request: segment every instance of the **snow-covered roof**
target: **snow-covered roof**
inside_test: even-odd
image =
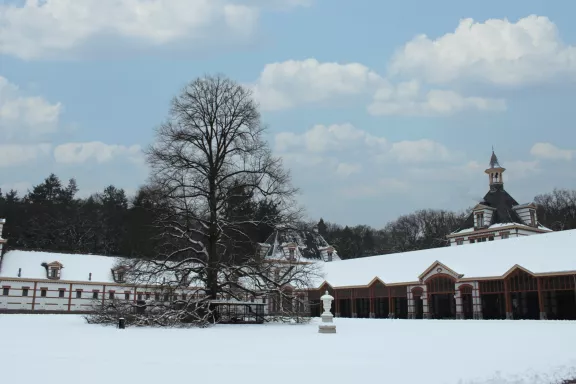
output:
[[[507,223],[498,223],[490,225],[486,228],[482,228],[483,231],[489,230],[493,229],[494,230],[505,227],[511,227],[513,226],[528,230],[534,230],[535,228],[544,231],[548,231],[552,232],[552,230],[540,224],[536,227],[526,225],[514,222],[509,222]],[[472,227],[471,228],[467,228],[456,231],[451,234],[452,235],[461,234],[465,234],[475,232],[476,228]]]
[[[288,247],[294,246],[294,256],[296,260],[305,260],[340,261],[337,251],[332,247],[328,243],[320,234],[314,231],[294,229],[295,228],[277,228],[268,238],[265,242],[259,245],[265,248],[266,253],[265,258],[271,260],[283,260],[287,258]],[[327,256],[330,250],[332,257]]]
[[[113,282],[111,270],[116,266],[118,259],[114,257],[94,255],[72,254],[12,250],[3,255],[0,267],[0,277],[18,277],[19,268],[21,271],[20,278],[37,279],[47,279],[46,271],[42,263],[60,262],[63,266],[60,276],[60,280],[83,281],[88,281],[91,272],[91,281],[96,282]]]
[[[317,288],[325,281],[334,287],[366,286],[377,277],[386,284],[408,283],[418,281],[419,276],[437,261],[459,274],[463,274],[463,279],[470,278],[501,277],[517,265],[535,274],[576,271],[576,230],[570,230],[495,241],[384,255],[347,260],[337,263],[323,263],[324,278],[316,282]]]

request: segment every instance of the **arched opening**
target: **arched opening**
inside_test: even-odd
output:
[[[447,275],[440,274],[432,277],[426,282],[429,299],[429,312],[430,318],[439,319],[452,319],[456,318],[455,282],[455,279]]]
[[[543,296],[544,307],[548,319],[561,320],[576,320],[576,275],[566,275],[562,276],[553,276],[541,278],[541,292]]]
[[[527,319],[536,320],[540,318],[539,309],[538,284],[537,279],[528,273],[520,269],[516,269],[507,279],[507,283],[509,288],[513,319]]]
[[[467,284],[465,285],[461,285],[459,288],[461,300],[463,319],[473,319],[473,287]]]
[[[412,289],[412,290],[414,316],[415,319],[423,319],[423,302],[422,297],[424,293],[423,288],[419,287],[416,287]]]
[[[390,308],[389,290],[380,280],[376,280],[371,287],[374,299],[374,318],[389,318]]]

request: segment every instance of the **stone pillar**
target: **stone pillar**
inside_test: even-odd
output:
[[[428,296],[426,290],[425,290],[422,296],[423,308],[423,319],[429,319],[430,317],[428,301]]]
[[[408,319],[415,319],[415,312],[414,299],[411,287],[409,285],[407,288],[407,292],[408,312]]]
[[[473,304],[473,317],[474,319],[479,320],[483,319],[482,303],[478,285],[479,283],[474,281],[473,286],[472,296]]]
[[[455,297],[456,303],[456,319],[463,320],[464,318],[462,296],[460,289],[456,289]]]
[[[376,317],[374,312],[370,312],[369,315],[370,318],[375,318]]]

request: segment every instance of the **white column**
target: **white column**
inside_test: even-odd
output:
[[[455,298],[456,302],[456,318],[459,319],[464,319],[462,297],[460,289],[456,288]]]
[[[473,299],[473,318],[476,319],[483,319],[481,297],[479,291],[479,283],[474,281],[473,285],[473,289],[472,293]]]
[[[427,286],[425,284],[423,287],[422,301],[423,303],[423,317],[424,319],[428,319],[430,318],[428,302]]]
[[[408,286],[407,288],[407,292],[408,312],[408,319],[414,319],[415,317],[414,296],[413,298],[412,288],[414,287]]]

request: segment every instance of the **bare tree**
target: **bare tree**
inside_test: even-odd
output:
[[[273,155],[263,136],[264,130],[257,107],[248,89],[223,76],[204,76],[193,81],[173,100],[168,120],[157,129],[155,142],[146,153],[152,170],[151,185],[160,207],[155,225],[158,235],[159,248],[152,259],[133,261],[128,276],[131,283],[157,286],[172,290],[196,288],[194,307],[226,297],[240,298],[252,295],[268,294],[272,290],[281,291],[280,285],[286,286],[296,280],[296,285],[302,285],[304,279],[299,276],[307,274],[306,268],[293,268],[273,284],[270,275],[270,264],[256,258],[258,241],[250,230],[263,223],[286,224],[294,222],[299,216],[294,199],[296,189],[292,187],[289,173],[283,168],[281,159]],[[255,207],[274,207],[264,211]]]

